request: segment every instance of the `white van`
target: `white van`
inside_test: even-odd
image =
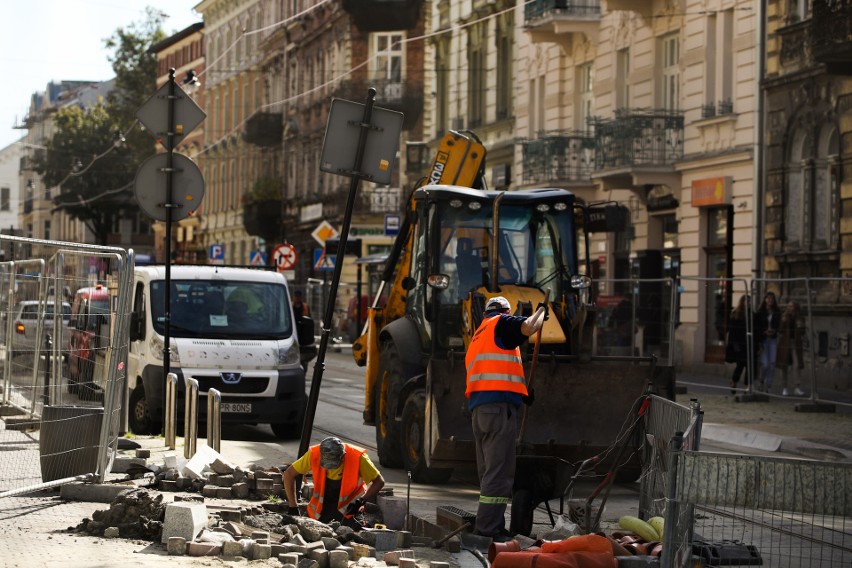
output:
[[[171,267],[170,322],[170,371],[178,375],[178,414],[183,415],[184,376],[194,378],[199,382],[199,418],[205,419],[207,406],[205,397],[208,389],[215,388],[222,393],[222,422],[269,423],[277,436],[284,438],[299,437],[306,406],[305,365],[316,353],[313,343],[313,321],[309,318],[294,319],[287,282],[280,273],[257,269],[196,265]],[[135,269],[128,366],[129,408],[129,427],[136,434],[158,433],[163,425],[165,379],[163,366],[164,336],[165,266],[142,266]]]

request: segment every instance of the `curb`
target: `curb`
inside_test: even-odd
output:
[[[837,462],[852,461],[852,453],[829,446],[806,441],[791,437],[785,437],[764,432],[712,423],[705,423],[702,427],[702,440],[723,443],[735,446],[773,452],[782,452],[800,455],[812,459]]]

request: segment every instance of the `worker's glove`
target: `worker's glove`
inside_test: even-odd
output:
[[[538,310],[540,308],[544,308],[544,319],[546,322],[549,318],[549,308],[547,304],[543,302],[542,302],[538,304],[536,309]]]
[[[530,388],[528,390],[528,394],[526,395],[522,395],[522,401],[525,405],[530,406],[534,403],[535,399],[535,396],[534,389]]]
[[[297,506],[293,507],[288,507],[287,513],[292,516],[296,517],[300,516],[300,512],[299,508]]]
[[[358,498],[351,502],[347,507],[345,511],[346,515],[354,515],[358,514],[361,510],[364,504],[364,499]]]

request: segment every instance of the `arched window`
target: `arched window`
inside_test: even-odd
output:
[[[839,139],[837,130],[833,124],[824,124],[820,132],[817,147],[817,153],[814,165],[814,182],[812,190],[812,227],[811,236],[814,250],[824,250],[837,245],[838,223],[837,219],[836,200],[839,188],[838,170],[839,148]]]
[[[806,193],[804,173],[806,169],[807,159],[806,153],[808,148],[812,146],[804,129],[799,129],[794,133],[788,156],[787,189],[785,203],[785,226],[786,248],[791,249],[797,249],[803,244],[804,228],[803,212],[806,205],[804,198]]]

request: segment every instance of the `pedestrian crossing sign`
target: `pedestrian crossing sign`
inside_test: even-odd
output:
[[[315,249],[313,257],[314,261],[313,266],[314,270],[323,271],[333,271],[335,268],[336,255],[325,254],[324,249],[319,248]]]

